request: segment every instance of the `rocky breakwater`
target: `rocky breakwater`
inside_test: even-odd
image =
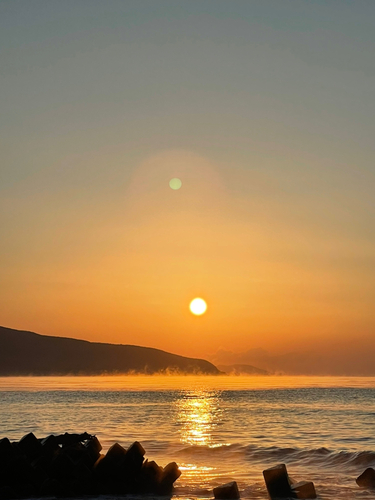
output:
[[[109,494],[147,493],[168,495],[172,490],[174,483],[181,474],[175,461],[162,468],[155,461],[144,460],[145,450],[139,442],[135,442],[126,449],[117,443],[111,446],[106,454],[101,454],[102,447],[96,436],[85,433],[81,434],[73,434],[51,435],[39,440],[33,433],[29,433],[17,442],[12,442],[7,438],[0,439],[0,500],[49,496],[75,496]]]
[[[285,464],[279,464],[263,471],[264,478],[269,496],[272,499],[290,498],[305,499],[315,499],[317,496],[313,482],[309,481],[294,482],[289,476]]]
[[[372,467],[368,467],[356,480],[357,484],[362,488],[369,489],[374,489],[375,491],[375,471]]]

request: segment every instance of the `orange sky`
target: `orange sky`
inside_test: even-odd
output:
[[[252,186],[255,196],[233,197],[215,165],[203,157],[184,151],[165,151],[151,156],[137,166],[130,181],[105,205],[106,213],[102,215],[93,202],[78,213],[79,196],[73,199],[67,213],[56,205],[55,214],[44,214],[44,200],[39,200],[38,212],[29,215],[30,244],[9,257],[2,306],[3,324],[48,334],[67,336],[105,342],[132,343],[156,347],[187,355],[204,356],[222,346],[237,351],[262,346],[274,351],[291,349],[337,337],[371,333],[373,323],[370,285],[367,281],[370,269],[354,270],[335,261],[349,259],[352,252],[366,254],[368,247],[357,248],[342,235],[331,236],[322,223],[315,231],[300,222],[286,201],[278,206],[277,200],[270,199],[264,210],[258,209],[257,188],[276,190],[275,180],[269,188],[266,178],[250,173],[232,173],[233,179]],[[208,311],[203,317],[194,317],[188,310],[190,299],[202,296],[208,302]],[[173,177],[180,177],[184,184],[178,192],[170,189],[168,182]]]
[[[180,354],[205,357],[221,348],[240,352],[260,346],[274,353],[333,344],[338,340],[374,339],[375,260],[374,217],[374,132],[373,31],[367,31],[371,12],[320,3],[300,2],[300,11],[273,1],[258,5],[239,3],[237,12],[228,10],[230,3],[203,1],[162,10],[169,3],[161,1],[155,11],[134,4],[128,11],[122,2],[112,2],[113,9],[104,15],[102,2],[93,2],[90,19],[80,5],[56,5],[39,14],[27,11],[27,1],[18,10],[9,5],[4,13],[2,76],[5,91],[2,132],[1,173],[0,322],[3,326],[96,341],[152,346]],[[198,295],[208,302],[207,314],[196,318],[188,311],[189,302]],[[182,188],[174,191],[168,185],[173,176],[182,179]]]

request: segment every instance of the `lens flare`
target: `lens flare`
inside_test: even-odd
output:
[[[182,181],[178,178],[173,178],[169,181],[169,185],[171,189],[176,190],[180,189],[182,185]]]

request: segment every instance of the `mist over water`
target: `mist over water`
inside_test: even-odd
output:
[[[29,377],[0,379],[0,436],[18,440],[26,433],[33,432],[39,437],[66,432],[88,432],[97,435],[105,450],[116,441],[126,447],[136,440],[140,441],[146,449],[146,458],[164,465],[173,460],[178,463],[183,474],[176,484],[175,495],[182,497],[212,497],[212,488],[231,480],[237,480],[243,498],[267,498],[261,470],[279,463],[286,463],[291,476],[298,480],[313,480],[320,498],[371,498],[371,493],[359,489],[354,480],[366,467],[375,466],[375,378],[229,377],[109,377]]]

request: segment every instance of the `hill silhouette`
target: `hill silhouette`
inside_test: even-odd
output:
[[[62,337],[52,337],[31,332],[0,327],[0,376],[21,375],[65,375],[69,374],[82,375],[92,375],[106,373],[127,373],[131,372],[149,374],[164,372],[215,374],[221,373],[213,364],[205,360],[185,357],[157,349],[130,345],[99,343]]]

